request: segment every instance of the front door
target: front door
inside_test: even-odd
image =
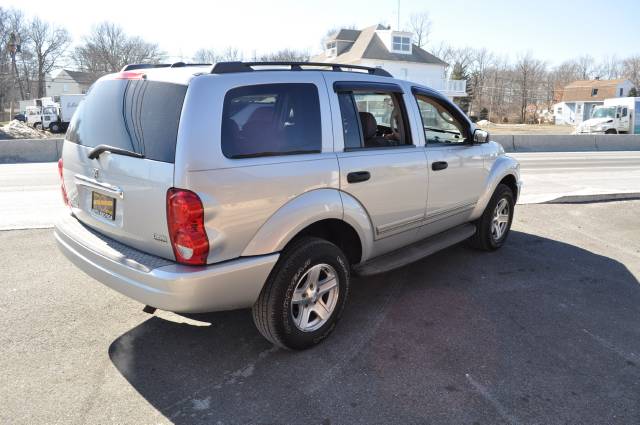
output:
[[[423,124],[428,165],[429,184],[426,220],[430,223],[446,220],[448,226],[466,222],[484,187],[488,173],[484,167],[484,146],[471,143],[470,127],[462,118],[459,111],[435,96],[424,93],[415,95]]]

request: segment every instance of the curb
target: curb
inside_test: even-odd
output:
[[[549,201],[541,202],[541,204],[576,204],[587,203],[610,202],[629,200],[640,200],[640,192],[631,192],[627,193],[596,194],[590,195],[569,195],[560,197]]]

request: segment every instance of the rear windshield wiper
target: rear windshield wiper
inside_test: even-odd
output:
[[[88,159],[95,159],[99,157],[101,153],[108,151],[109,153],[138,158],[144,158],[143,154],[125,149],[113,146],[101,144],[93,148],[88,154]]]

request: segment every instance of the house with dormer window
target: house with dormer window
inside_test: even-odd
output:
[[[413,33],[406,31],[398,31],[382,25],[375,25],[361,30],[347,29],[341,29],[324,41],[325,51],[311,58],[311,62],[318,62],[339,63],[383,68],[395,77],[415,82],[438,90],[450,98],[467,96],[466,89],[466,81],[460,80],[448,80],[447,75],[447,63],[413,43]]]

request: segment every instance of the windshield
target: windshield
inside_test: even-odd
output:
[[[613,118],[615,114],[615,108],[613,107],[608,107],[606,108],[597,108],[593,111],[592,116],[592,118]]]

